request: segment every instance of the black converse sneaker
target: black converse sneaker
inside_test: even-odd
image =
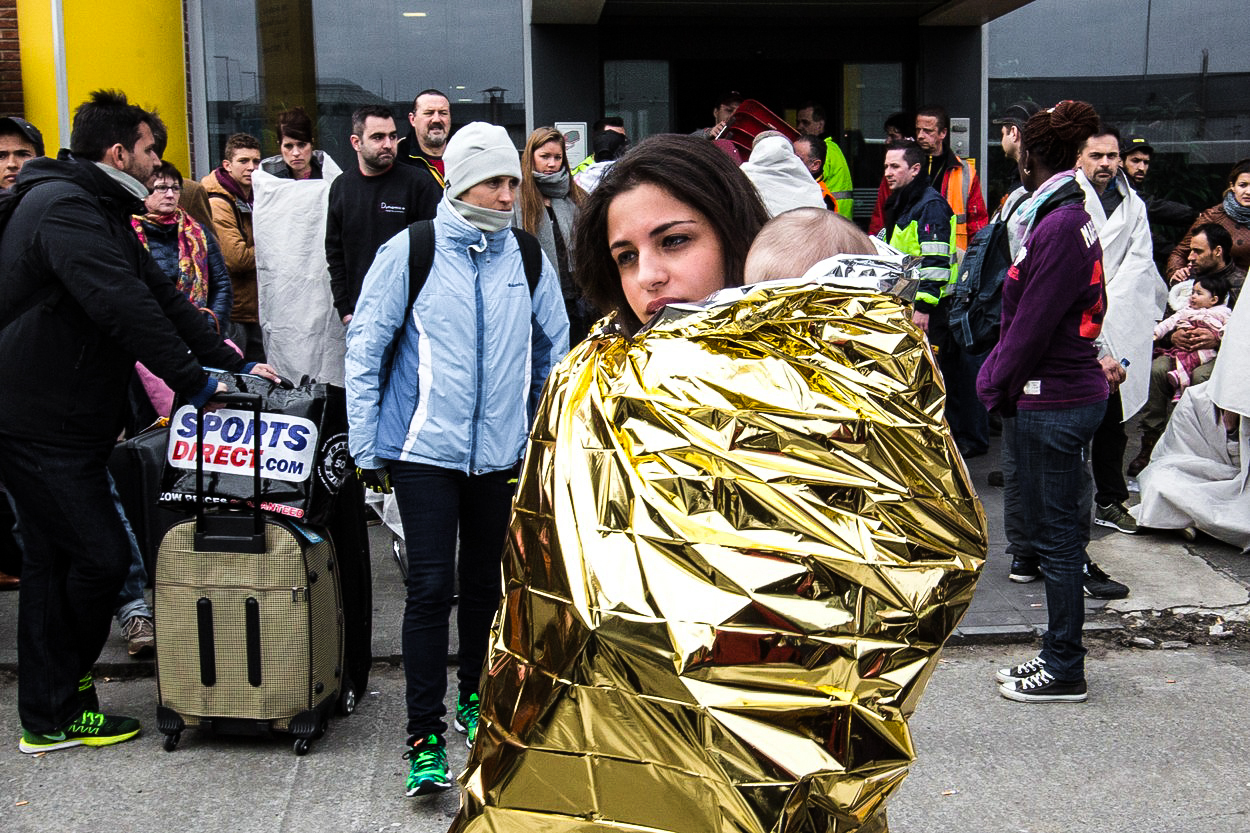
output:
[[[1040,655],[1025,662],[1015,666],[998,670],[995,675],[998,682],[1007,683],[1026,678],[1045,668],[1045,663]]]
[[[1057,682],[1044,667],[1030,676],[1004,683],[999,686],[1000,695],[1008,699],[1020,702],[1084,702],[1087,698],[1087,688],[1084,680],[1072,683]]]

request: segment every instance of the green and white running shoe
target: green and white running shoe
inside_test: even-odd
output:
[[[462,692],[459,696],[453,725],[456,731],[466,735],[466,745],[471,748],[476,738],[479,721],[479,695],[475,692],[465,696]]]
[[[416,741],[403,757],[412,761],[406,785],[406,796],[424,795],[451,789],[452,783],[448,768],[445,741],[440,735],[431,734],[423,739]]]
[[[111,745],[131,739],[140,733],[141,727],[137,719],[129,717],[103,714],[95,711],[84,711],[75,721],[61,731],[50,733],[38,733],[23,729],[19,745],[21,752],[30,754],[58,750],[78,746],[98,747]]]

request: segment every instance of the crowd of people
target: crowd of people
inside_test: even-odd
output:
[[[743,97],[733,92],[716,101],[713,126],[690,136],[660,135],[631,146],[619,117],[594,124],[591,157],[572,167],[563,134],[547,126],[533,131],[519,154],[504,128],[476,121],[453,131],[450,101],[436,89],[415,96],[405,137],[391,108],[369,105],[353,113],[350,140],[357,162],[344,171],[315,146],[313,120],[297,106],[277,118],[278,154],[265,158],[255,136],[230,135],[219,165],[196,182],[162,159],[167,135],[160,119],[114,92],[98,91],[76,111],[69,148],[49,159],[37,127],[20,118],[0,119],[1,184],[18,199],[0,243],[0,390],[0,470],[24,552],[20,577],[0,575],[21,593],[19,708],[24,752],[121,742],[140,731],[137,719],[101,712],[90,675],[116,614],[135,656],[151,653],[154,622],[143,598],[142,561],[105,466],[117,436],[169,413],[175,395],[203,407],[218,388],[204,366],[292,378],[308,374],[347,387],[350,450],[362,482],[388,497],[409,553],[402,649],[407,683],[408,795],[448,789],[443,698],[450,611],[458,580],[459,690],[452,725],[473,743],[478,724],[480,675],[501,593],[499,565],[523,451],[545,380],[569,349],[588,337],[632,336],[672,303],[696,303],[725,288],[800,276],[824,256],[895,251],[914,257],[918,287],[909,320],[926,335],[944,379],[950,436],[965,459],[988,453],[992,431],[1001,428],[1010,579],[1045,580],[1049,623],[1039,656],[997,674],[1004,697],[1027,702],[1085,699],[1082,597],[1119,598],[1130,592],[1087,558],[1090,521],[1133,535],[1143,526],[1205,531],[1243,548],[1250,544],[1250,524],[1229,522],[1226,506],[1244,506],[1246,404],[1219,357],[1248,343],[1235,305],[1250,261],[1250,159],[1232,168],[1223,202],[1202,212],[1147,195],[1150,143],[1119,133],[1084,102],[1014,103],[994,122],[1021,181],[990,216],[976,168],[950,148],[948,113],[936,105],[887,120],[884,173],[866,235],[851,222],[850,171],[816,101],[799,107],[796,132],[758,132],[747,156],[723,138]],[[962,255],[990,223],[1005,224],[1013,262],[1003,281],[1000,339],[991,352],[973,353],[951,335],[950,311]],[[1168,254],[1157,228],[1180,218],[1193,226]],[[1127,423],[1140,413],[1141,451],[1127,464]],[[1223,490],[1203,503],[1177,492],[1197,482]],[[1137,516],[1130,509],[1126,470],[1143,484]]]

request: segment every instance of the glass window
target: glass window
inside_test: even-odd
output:
[[[633,142],[654,134],[672,131],[672,110],[669,92],[669,62],[661,60],[607,60],[604,66],[605,115],[623,117],[626,133]]]
[[[274,124],[278,111],[301,104],[315,119],[317,145],[345,168],[356,163],[349,141],[351,112],[365,104],[384,104],[394,108],[401,135],[408,132],[407,116],[416,93],[426,88],[443,90],[451,102],[454,127],[477,119],[504,125],[517,146],[524,145],[525,129],[522,4],[514,0],[462,0],[452,3],[423,0],[373,0],[367,3],[336,0],[202,0],[211,159],[217,161],[227,135],[242,130],[259,137],[265,155],[278,153]]]

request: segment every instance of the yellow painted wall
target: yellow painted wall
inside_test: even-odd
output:
[[[109,87],[125,91],[133,103],[158,110],[170,133],[165,157],[189,176],[190,170],[182,0],[130,0],[122,5],[95,0],[62,0],[70,115],[92,90]],[[49,155],[58,147],[59,123],[56,98],[56,80],[50,0],[17,0],[23,84],[27,119],[42,130]]]

